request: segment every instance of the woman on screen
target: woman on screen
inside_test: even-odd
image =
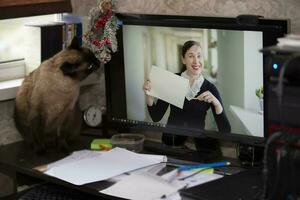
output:
[[[182,61],[184,68],[183,72],[176,74],[188,79],[190,84],[190,89],[185,98],[184,105],[182,109],[172,105],[160,99],[155,100],[153,97],[146,94],[151,88],[151,83],[148,79],[144,84],[143,88],[146,95],[146,101],[149,113],[153,121],[157,122],[161,120],[170,105],[170,113],[167,124],[176,126],[177,127],[187,127],[200,129],[204,129],[206,115],[208,110],[211,109],[214,116],[215,121],[220,132],[231,132],[231,127],[224,111],[221,98],[217,89],[214,85],[204,78],[202,74],[204,64],[201,47],[199,43],[195,41],[186,41],[182,48]],[[166,133],[163,133],[162,140],[165,144],[174,146],[181,145],[185,142],[186,136],[178,136]],[[173,90],[177,88],[169,88]]]

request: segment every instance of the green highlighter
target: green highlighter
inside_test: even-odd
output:
[[[194,168],[196,169],[192,169],[191,171],[196,172],[201,172],[210,173],[214,173],[214,168]]]
[[[106,151],[112,149],[112,147],[111,140],[109,139],[94,139],[91,144],[91,147],[89,147],[93,150],[102,150]]]

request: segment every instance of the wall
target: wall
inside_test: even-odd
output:
[[[198,15],[201,16],[222,16],[233,17],[242,14],[262,15],[266,18],[290,18],[292,25],[292,32],[300,32],[300,16],[299,12],[300,6],[300,0],[253,0],[249,1],[245,0],[118,0],[117,12],[145,13],[162,14]],[[83,15],[87,15],[90,8],[95,5],[96,0],[72,0],[73,9],[76,14]]]

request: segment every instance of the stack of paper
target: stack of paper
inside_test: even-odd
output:
[[[66,158],[51,165],[49,170],[45,171],[45,174],[58,178],[70,183],[77,185],[82,185],[88,183],[105,180],[124,173],[141,168],[157,164],[164,161],[165,157],[148,156],[143,154],[139,154],[120,148],[115,148],[105,153],[101,152],[85,152],[78,155],[71,155],[71,157]],[[83,155],[88,155],[85,157],[81,155]]]
[[[278,40],[278,42],[277,46],[287,46],[296,47],[300,47],[300,34],[289,34],[284,37],[276,39]]]

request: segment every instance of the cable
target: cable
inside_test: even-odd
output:
[[[295,163],[296,158],[300,155],[297,154],[297,150],[296,149],[292,152],[291,153],[291,159],[289,160],[291,168],[290,171],[291,183],[293,179],[294,181],[296,176],[296,175],[295,171],[296,172],[295,168],[296,162]],[[290,185],[292,186],[291,193],[292,197],[296,199],[297,194],[298,190],[297,192],[297,187],[296,187],[292,184]],[[294,140],[293,144],[297,144],[298,143],[300,139],[299,136],[296,136],[296,138]]]
[[[267,199],[267,193],[268,177],[268,157],[270,145],[276,140],[282,136],[282,132],[277,132],[273,134],[272,134],[267,141],[266,145],[265,146],[264,155],[264,159],[263,178],[263,183],[264,181],[263,188],[263,198],[266,199]]]
[[[281,150],[277,153],[276,166],[276,173],[274,183],[272,190],[269,191],[271,191],[269,196],[271,197],[268,199],[275,199],[275,195],[277,191],[277,187],[278,188],[281,176],[281,163],[282,159],[286,156],[286,150],[284,149],[279,149]]]

